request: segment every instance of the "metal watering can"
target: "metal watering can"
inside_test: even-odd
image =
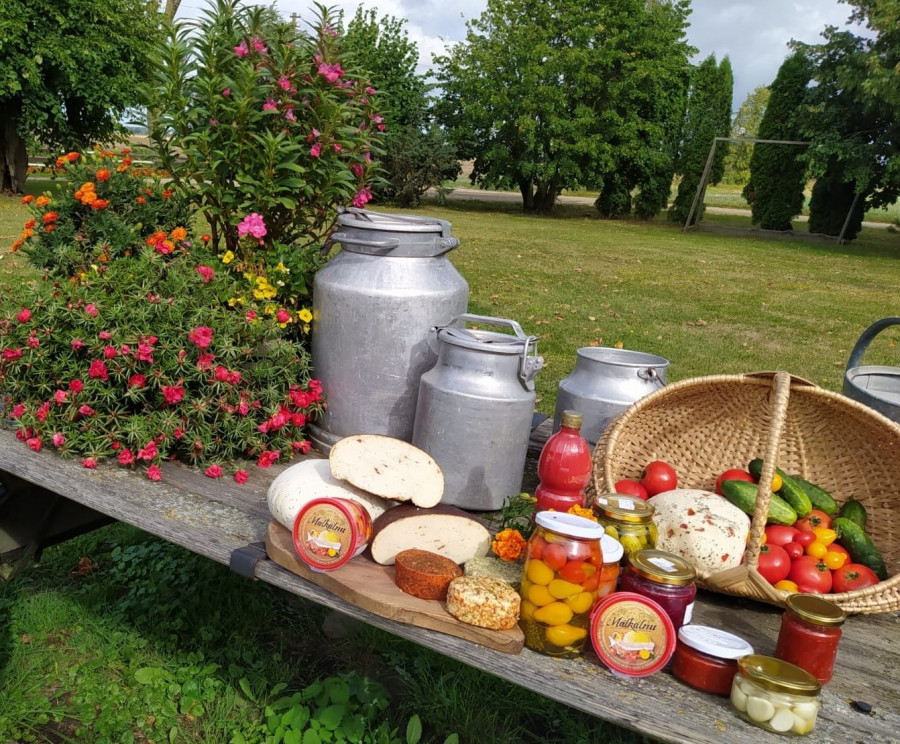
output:
[[[845,372],[843,394],[848,397],[870,407],[896,422],[900,423],[900,368],[887,366],[860,366],[863,355],[871,342],[882,330],[894,325],[900,325],[900,317],[888,317],[875,322],[864,331],[851,352]]]

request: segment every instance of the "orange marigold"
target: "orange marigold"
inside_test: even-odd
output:
[[[144,204],[146,203],[146,199],[142,196],[138,196],[135,201],[139,204]]]
[[[44,195],[42,195],[36,198],[35,204],[37,207],[41,207],[45,206],[50,203],[50,198]]]
[[[47,224],[44,229],[46,233],[50,233],[56,229],[56,226],[53,224]]]
[[[592,510],[581,506],[575,503],[568,511],[568,513],[585,518],[589,519],[596,522],[598,521]]]
[[[110,203],[109,200],[103,199],[96,199],[91,202],[92,209],[97,210],[103,209],[109,206]]]
[[[43,224],[48,224],[56,221],[59,215],[54,211],[50,211],[43,214],[42,218]]]
[[[107,181],[110,177],[110,170],[104,168],[97,171],[95,175],[98,181],[103,182]]]
[[[65,157],[60,156],[56,160],[55,165],[57,169],[60,169],[64,167],[67,163],[68,162]]]
[[[125,147],[120,150],[121,155],[126,156],[130,154],[131,154],[132,150],[129,148]]]
[[[171,189],[167,189],[162,192],[162,196],[164,199],[168,199],[172,196],[173,192]]]
[[[74,162],[79,159],[79,154],[76,152],[69,152],[65,156],[69,163],[70,162]]]
[[[24,240],[20,238],[14,241],[10,249],[11,252],[17,252],[24,244]]]
[[[32,195],[26,195],[21,199],[21,203],[26,205],[31,203],[36,198]]]
[[[182,241],[186,239],[187,233],[186,228],[179,226],[172,230],[169,236],[173,241]]]
[[[206,243],[210,242],[211,238],[211,235],[207,234],[203,234],[200,238],[202,242]]]
[[[33,217],[32,219],[27,220],[24,226],[26,230],[35,228],[36,221]]]
[[[526,546],[526,542],[524,538],[518,530],[511,528],[507,528],[497,533],[491,544],[491,549],[500,559],[510,562],[517,561],[522,555]]]
[[[154,246],[159,243],[163,242],[167,238],[167,234],[163,231],[157,230],[152,236],[148,237],[145,241],[148,246]]]

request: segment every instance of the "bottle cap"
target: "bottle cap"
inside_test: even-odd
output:
[[[846,618],[845,612],[836,604],[820,596],[808,594],[791,594],[785,602],[786,606],[799,617],[811,623],[822,626],[839,626],[843,624]]]
[[[684,625],[678,631],[678,641],[705,654],[721,659],[735,660],[749,654],[753,654],[753,647],[743,639],[738,636],[713,627],[697,625]]]
[[[591,539],[600,541],[604,533],[604,528],[592,520],[565,512],[549,511],[540,511],[535,514],[535,523],[543,528],[565,536],[584,539]]]
[[[742,657],[738,661],[738,667],[740,672],[764,689],[777,692],[783,692],[806,696],[817,696],[821,686],[814,675],[795,665],[773,657],[753,654]]]
[[[572,428],[580,429],[583,423],[583,415],[577,411],[571,410],[564,410],[561,415],[561,426]]]
[[[652,549],[644,549],[631,554],[628,559],[631,568],[643,577],[660,584],[677,585],[686,585],[692,583],[696,577],[696,572],[694,568],[689,562],[677,555],[664,551]]]
[[[636,523],[649,523],[656,512],[652,504],[637,497],[623,494],[596,494],[591,505],[595,515],[621,522]]]

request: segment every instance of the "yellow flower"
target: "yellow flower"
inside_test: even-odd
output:
[[[231,262],[235,257],[233,251],[227,250],[221,259],[223,264],[227,264]]]
[[[305,308],[298,313],[299,320],[303,322],[308,324],[312,319],[312,314],[309,309]]]
[[[286,267],[284,265],[280,260],[276,267],[276,271],[278,271],[282,273],[290,273],[290,270]]]
[[[310,329],[310,328],[309,324],[304,324],[303,328],[303,332],[305,333],[309,333]]]

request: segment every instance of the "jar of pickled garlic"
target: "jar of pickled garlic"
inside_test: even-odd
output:
[[[813,731],[819,707],[818,695],[820,684],[813,675],[797,666],[773,657],[758,655],[747,655],[738,660],[738,671],[734,676],[730,698],[731,704],[741,717],[753,724],[771,732],[787,734],[804,735]]]
[[[322,497],[312,500],[302,507],[295,520],[293,528],[293,542],[299,556],[312,570],[319,572],[334,570],[342,566],[365,549],[372,535],[373,525],[371,516],[365,507],[350,499]]]
[[[677,632],[680,627],[691,622],[696,594],[695,570],[689,562],[677,555],[659,550],[649,549],[635,552],[627,557],[627,564],[622,573],[619,583],[619,590],[638,593],[659,603],[668,614]]]
[[[627,557],[636,551],[656,547],[657,530],[653,518],[655,511],[653,505],[637,497],[623,494],[602,494],[595,496],[591,505],[595,515],[600,523],[604,526],[606,533],[618,540],[624,548],[623,565],[627,562]]]
[[[841,627],[847,617],[844,611],[834,603],[820,596],[808,594],[791,594],[786,601],[786,608],[783,614],[775,652],[775,657],[799,666],[814,675],[820,684],[825,684],[832,678],[838,646],[842,633]]]
[[[678,641],[672,663],[672,672],[675,677],[690,686],[708,693],[724,696],[728,696],[731,692],[734,675],[737,671],[737,659],[753,653],[753,648],[742,638],[717,628],[698,625],[686,625],[678,630]]]
[[[602,526],[591,520],[564,512],[542,511],[535,515],[536,528],[528,542],[520,590],[521,600],[520,622],[527,648],[559,658],[571,658],[582,654],[588,634],[590,614],[600,590],[604,562],[601,541],[604,534]]]

